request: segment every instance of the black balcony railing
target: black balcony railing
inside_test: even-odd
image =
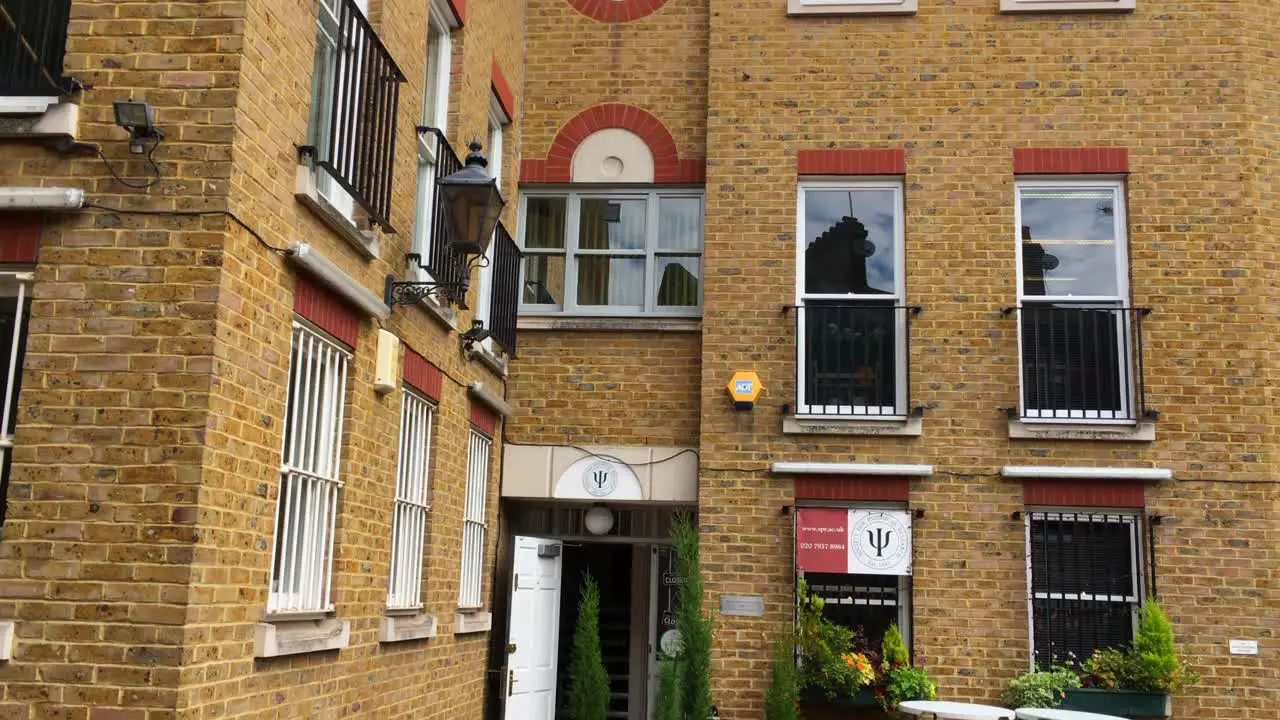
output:
[[[326,171],[368,214],[371,222],[391,233],[390,216],[399,86],[405,79],[392,57],[354,0],[341,0],[338,21],[338,45],[329,97],[331,101],[326,127],[313,149],[315,164]]]
[[[797,336],[797,414],[843,417],[900,417],[915,413],[910,404],[909,343],[911,318],[920,311],[918,307],[866,301],[856,302],[811,301],[796,308]]]
[[[493,242],[494,246],[491,257],[492,291],[490,306],[490,320],[492,336],[508,355],[514,356],[516,351],[516,326],[519,300],[520,250],[504,226],[499,222]]]
[[[52,96],[70,93],[75,83],[63,75],[63,67],[71,0],[0,0],[0,96]]]
[[[462,169],[463,164],[443,133],[435,128],[419,127],[418,132],[432,135],[436,144],[435,163],[435,181],[431,208],[429,246],[423,266],[435,281],[447,284],[444,294],[449,300],[459,303],[465,302],[467,275],[467,268],[465,258],[453,250],[452,238],[448,236],[450,229],[443,207],[439,180]]]
[[[1026,302],[1018,307],[1008,308],[1005,313],[1018,315],[1021,349],[1022,391],[1019,413],[1024,420],[1073,420],[1134,421],[1155,416],[1145,403],[1142,321],[1150,309],[1107,306],[1097,302]]]

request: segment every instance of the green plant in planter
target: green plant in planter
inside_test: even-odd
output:
[[[1065,689],[1081,687],[1080,679],[1074,671],[1064,668],[1057,668],[1053,670],[1025,673],[1012,680],[1001,696],[1001,703],[1008,708],[1051,708],[1059,706],[1066,697]]]
[[[1179,658],[1175,648],[1172,627],[1160,604],[1153,598],[1149,598],[1142,605],[1132,653],[1136,656],[1133,681],[1135,689],[1175,694],[1198,682],[1199,676],[1184,659]]]
[[[897,623],[893,623],[889,627],[884,636],[881,647],[882,661],[891,667],[910,665],[910,655]]]
[[[676,625],[680,635],[680,650],[677,665],[676,682],[680,708],[689,720],[700,720],[711,717],[712,707],[710,681],[713,628],[712,621],[703,611],[704,583],[701,571],[698,533],[688,513],[681,513],[674,519],[671,532],[676,573],[679,579],[678,594],[679,603]]]
[[[654,716],[655,720],[682,720],[682,715],[680,702],[679,671],[676,659],[670,658],[663,658],[659,663],[657,693],[656,691]]]
[[[918,699],[925,700],[933,700],[937,698],[936,685],[924,666],[924,659],[920,658],[916,665],[911,664],[910,655],[901,632],[896,623],[890,625],[885,634],[881,647],[882,662],[881,667],[881,680],[875,692],[876,699],[885,711],[894,711],[901,702]]]
[[[592,576],[588,572],[584,578],[581,591],[577,624],[573,640],[570,674],[570,716],[575,720],[605,720],[608,710],[610,695],[609,679],[602,658],[599,625],[600,597],[598,587]]]
[[[794,654],[794,647],[790,639],[783,637],[776,642],[770,684],[765,696],[765,720],[798,720],[798,708],[799,681]]]
[[[799,686],[803,688],[819,690],[830,700],[849,699],[875,680],[875,670],[867,655],[853,651],[858,634],[823,617],[824,600],[808,592],[806,581],[800,580],[797,587],[797,610],[796,645],[800,655]]]

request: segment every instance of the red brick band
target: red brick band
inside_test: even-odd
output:
[[[439,402],[442,394],[443,378],[442,370],[428,361],[417,352],[406,346],[403,364],[403,374],[404,382],[434,401]]]
[[[499,417],[497,413],[483,404],[473,400],[470,405],[471,422],[474,427],[481,432],[491,438],[496,438]]]
[[[704,183],[706,178],[706,161],[700,158],[680,158],[674,138],[662,121],[652,114],[638,107],[617,103],[606,103],[586,109],[568,121],[558,132],[546,159],[527,159],[521,162],[521,182],[534,183],[567,183],[571,181],[572,156],[580,144],[593,133],[605,129],[624,129],[634,133],[644,141],[654,156],[654,183]]]
[[[1133,481],[1094,481],[1028,480],[1024,482],[1024,501],[1025,505],[1133,508],[1145,507],[1145,483]]]
[[[294,312],[352,348],[356,347],[360,329],[361,313],[304,274],[295,274]]]
[[[799,151],[797,158],[798,175],[904,175],[906,171],[905,151],[900,149],[811,149]]]
[[[17,212],[6,212],[0,215],[0,263],[9,263],[30,265],[36,263],[39,243],[44,218],[41,213]]]
[[[645,17],[655,12],[665,4],[666,0],[569,0],[569,4],[580,13],[594,20],[605,23],[624,23]]]
[[[1014,174],[1120,174],[1129,172],[1128,150],[1124,148],[1016,148],[1014,152]]]
[[[514,122],[515,117],[514,110],[515,104],[513,91],[495,56],[492,61],[491,74],[491,88],[502,109],[510,121]]]
[[[831,476],[808,475],[795,478],[795,500],[827,500],[881,502],[900,502],[905,503],[909,501],[910,482],[907,478],[886,477]]]

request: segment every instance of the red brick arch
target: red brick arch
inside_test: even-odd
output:
[[[654,163],[655,183],[700,183],[705,181],[705,160],[700,158],[680,159],[674,138],[664,124],[657,117],[641,108],[620,103],[607,103],[594,106],[579,113],[562,126],[556,136],[546,159],[526,159],[521,162],[521,183],[567,183],[571,181],[571,166],[574,153],[580,144],[594,132],[605,129],[624,129],[634,133],[646,143],[653,155]]]
[[[583,15],[600,22],[609,23],[621,23],[636,20],[647,16],[655,12],[665,4],[666,0],[568,0],[570,5]]]

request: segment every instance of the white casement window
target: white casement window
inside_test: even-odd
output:
[[[339,475],[346,389],[350,351],[320,332],[296,322],[293,331],[280,489],[275,526],[275,541],[268,613],[315,612],[331,610],[333,544],[339,494],[342,484]]]
[[[703,192],[692,190],[601,190],[574,192],[528,191],[522,193],[520,227],[524,252],[520,309],[525,314],[610,315],[619,316],[698,316],[702,312]]]
[[[441,2],[431,2],[426,52],[425,93],[420,126],[437,129],[442,135],[447,133],[452,53],[451,18]],[[440,152],[445,151],[434,132],[424,131],[417,133],[418,177],[414,229],[411,244],[412,252],[421,256],[424,262],[431,256],[433,216],[433,205],[435,196],[437,167]]]
[[[7,508],[8,486],[12,461],[13,438],[16,426],[17,404],[22,376],[22,368],[29,325],[31,286],[34,277],[33,273],[2,271],[0,275],[0,382],[4,382],[3,395],[0,399],[3,408],[0,412],[0,525],[4,524]]]
[[[341,5],[344,0],[320,0],[319,7],[317,40],[313,79],[311,111],[309,123],[309,143],[313,146],[320,147],[325,145],[335,132],[340,133],[349,129],[333,127],[333,108],[340,100],[335,94],[334,76],[339,70],[339,53],[350,53],[351,49],[342,37],[341,18]],[[349,220],[355,216],[355,199],[326,171],[316,168],[317,188],[330,205]],[[355,0],[355,4],[360,11],[368,14],[368,0]]]
[[[496,180],[501,188],[503,172],[504,133],[510,120],[495,97],[491,95],[491,104],[488,123],[488,139],[487,154],[489,174]],[[495,239],[490,244],[480,269],[475,319],[483,323],[487,327],[491,327],[493,280],[494,271],[493,260],[496,249],[496,228]],[[492,338],[486,338],[481,344],[485,349],[493,350]]]
[[[1138,316],[1128,303],[1128,269],[1123,182],[1116,180],[1020,180],[1016,186],[1016,217],[1021,391],[1020,410],[1023,420],[1044,421],[1132,422],[1136,390],[1133,362]]]
[[[1026,532],[1028,605],[1033,666],[1045,668],[1064,663],[1085,662],[1097,649],[1128,646],[1132,640],[1143,591],[1143,567],[1140,517],[1134,512],[1061,511],[1033,511],[1024,515]]]
[[[787,12],[791,15],[832,15],[855,14],[912,14],[917,12],[918,0],[787,0]]]
[[[422,606],[421,596],[423,575],[425,535],[429,509],[429,481],[434,408],[430,401],[406,388],[403,393],[396,490],[393,513],[392,550],[387,605],[389,609],[415,609]]]
[[[1052,13],[1059,12],[1095,11],[1107,11],[1128,12],[1136,9],[1136,0],[1000,0],[1000,8],[1002,12]]]
[[[471,430],[468,449],[468,461],[460,583],[459,607],[465,609],[476,609],[482,606],[482,587],[485,543],[487,531],[486,514],[489,468],[492,440],[480,432]]]
[[[799,185],[797,243],[797,361],[798,415],[897,418],[907,415],[907,331],[910,308],[905,307],[903,186],[899,181],[879,180],[860,182],[834,181],[807,181]]]

